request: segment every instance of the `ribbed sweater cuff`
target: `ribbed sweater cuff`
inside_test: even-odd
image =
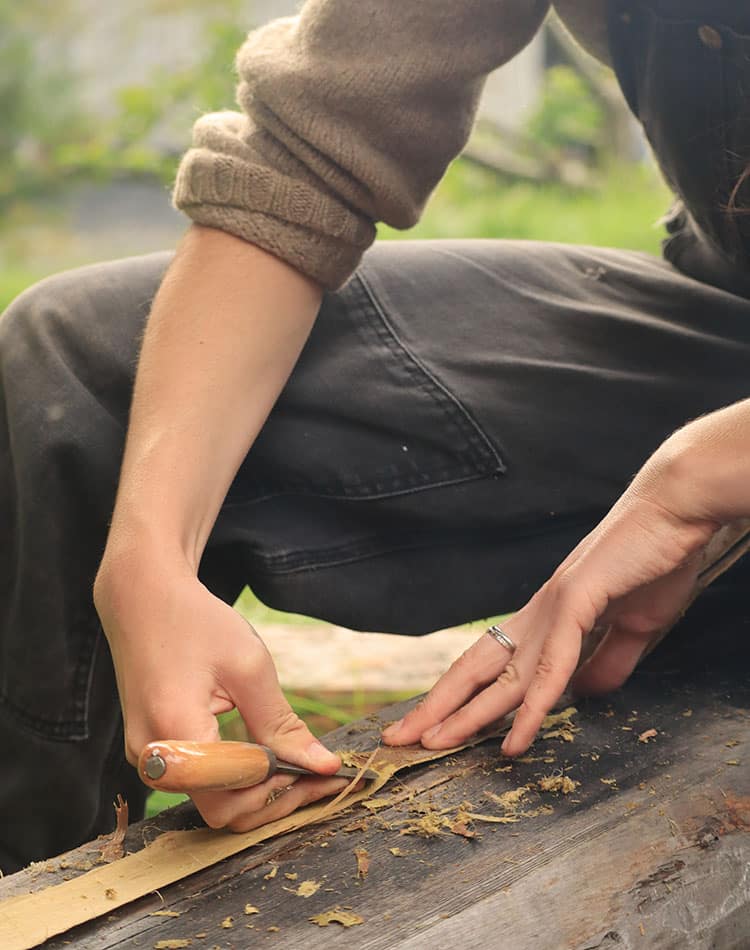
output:
[[[218,154],[208,149],[192,148],[184,157],[179,169],[173,195],[173,204],[197,223],[223,230],[258,246],[285,261],[329,290],[342,286],[357,267],[363,253],[376,237],[373,223],[344,206],[331,196],[298,179],[290,178],[264,165],[250,163],[234,155]]]

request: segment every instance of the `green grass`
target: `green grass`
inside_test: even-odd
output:
[[[250,589],[246,587],[240,595],[234,606],[245,619],[254,626],[260,626],[272,623],[295,624],[315,624],[321,621],[301,615],[281,612],[267,606],[254,595]]]
[[[590,190],[574,190],[554,183],[536,184],[508,181],[459,159],[453,163],[432,198],[420,222],[408,232],[399,232],[386,226],[379,227],[379,236],[386,239],[463,237],[528,239],[629,248],[658,253],[663,230],[655,224],[668,208],[672,197],[652,166],[612,165],[600,187]]]

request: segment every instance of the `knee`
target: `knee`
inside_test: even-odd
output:
[[[6,373],[10,367],[20,364],[29,367],[33,358],[38,358],[48,329],[55,319],[68,305],[67,301],[71,294],[70,281],[65,279],[67,274],[47,278],[28,288],[12,301],[0,317],[0,365]]]
[[[27,432],[36,431],[39,438],[52,439],[60,434],[84,429],[91,414],[91,376],[97,372],[96,336],[91,332],[91,321],[86,320],[86,303],[82,288],[77,286],[71,273],[47,278],[27,289],[15,299],[0,317],[0,404],[4,404],[6,423],[9,428]]]

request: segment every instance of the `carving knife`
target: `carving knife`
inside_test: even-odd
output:
[[[354,778],[360,772],[357,768],[343,767],[331,776],[324,776],[299,766],[277,759],[272,750],[264,746],[246,742],[228,741],[199,743],[189,741],[167,740],[152,742],[145,746],[138,760],[138,772],[142,782],[155,789],[172,792],[186,792],[229,790],[249,787],[259,784],[279,772],[302,776]],[[368,769],[361,778],[370,780],[378,777],[376,772]]]

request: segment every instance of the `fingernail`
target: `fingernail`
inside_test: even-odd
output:
[[[442,727],[442,723],[432,727],[428,730],[423,733],[421,738],[423,739],[429,740],[435,737],[438,733]]]
[[[385,737],[389,738],[396,735],[400,730],[404,721],[403,718],[393,723],[384,729],[382,735]]]
[[[500,750],[502,755],[508,755],[508,739],[507,739],[503,741],[503,742]]]

